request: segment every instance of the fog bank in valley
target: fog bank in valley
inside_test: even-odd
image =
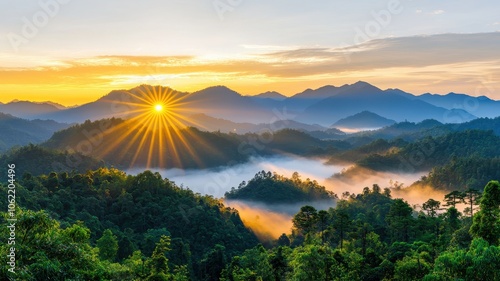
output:
[[[317,180],[320,184],[324,184],[325,180],[334,174],[342,170],[343,167],[339,166],[324,165],[325,160],[317,159],[310,159],[301,157],[281,156],[282,157],[258,158],[252,158],[250,162],[216,169],[194,170],[168,169],[149,169],[154,172],[158,172],[164,177],[195,192],[205,195],[211,195],[219,198],[223,197],[225,192],[229,191],[233,187],[237,187],[243,181],[247,181],[253,178],[257,172],[264,170],[274,172],[290,178],[295,170],[300,174],[302,179],[310,178],[312,180]],[[126,171],[127,173],[136,174],[144,171],[144,168],[135,168]]]
[[[300,174],[302,179],[309,178],[316,181],[341,197],[344,192],[360,194],[365,186],[371,188],[373,184],[378,184],[381,188],[399,186],[403,185],[402,189],[392,188],[392,198],[402,198],[412,205],[421,205],[430,198],[437,200],[443,200],[445,192],[437,191],[431,187],[419,187],[405,188],[418,180],[427,173],[403,174],[380,172],[354,167],[357,169],[348,169],[351,167],[326,165],[322,159],[312,159],[288,156],[267,158],[254,158],[247,163],[217,169],[193,170],[170,169],[166,170],[158,169],[150,169],[154,172],[159,172],[163,177],[173,181],[178,185],[204,195],[211,195],[218,198],[224,197],[224,193],[228,191],[233,187],[237,187],[243,181],[247,181],[253,178],[257,172],[264,170],[274,172],[290,178],[295,170]],[[300,209],[304,204],[312,205],[319,210],[334,207],[334,202],[322,203],[303,203],[279,205],[268,205],[261,203],[231,200],[224,203],[238,210],[242,219],[247,226],[251,228],[262,241],[267,241],[278,238],[282,233],[290,233],[292,225],[291,219]],[[145,171],[143,169],[131,169],[126,173],[135,174]]]
[[[306,205],[310,205],[314,207],[318,210],[326,210],[331,207],[335,207],[335,202],[331,201],[302,202],[291,204],[274,204],[270,205],[261,203],[237,200],[226,200],[225,204],[230,207],[237,209],[243,222],[246,226],[251,228],[261,241],[266,241],[276,239],[282,234],[285,233],[289,234],[291,232],[293,216],[299,211],[302,206]]]

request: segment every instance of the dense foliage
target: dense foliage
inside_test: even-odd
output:
[[[336,207],[325,211],[318,211],[310,206],[305,206],[293,218],[294,230],[291,235],[282,235],[276,242],[276,246],[268,250],[258,246],[234,258],[224,271],[220,280],[411,280],[498,280],[500,276],[498,265],[500,258],[500,222],[499,218],[500,198],[500,183],[492,180],[486,187],[480,202],[474,202],[472,206],[480,205],[480,211],[475,214],[472,222],[471,217],[462,215],[455,207],[457,202],[468,197],[463,193],[460,200],[451,193],[446,196],[447,209],[440,208],[441,202],[430,198],[418,211],[401,199],[392,199],[388,188],[382,191],[376,184],[372,189],[365,188],[362,194],[345,196]]]
[[[410,143],[400,150],[394,153],[385,155],[373,154],[359,161],[358,165],[367,168],[380,171],[388,171],[409,172],[430,170],[432,168],[439,165],[443,165],[455,157],[468,157],[472,156],[481,157],[496,157],[500,156],[500,137],[496,135],[491,131],[481,131],[476,130],[472,131],[456,132],[439,137],[428,137],[416,142]]]
[[[391,198],[391,188],[367,187],[359,194],[344,193],[334,208],[319,211],[311,206],[303,206],[293,218],[293,232],[281,235],[268,250],[257,244],[255,236],[244,226],[235,210],[224,206],[220,201],[208,196],[200,196],[178,186],[154,173],[147,171],[136,176],[128,176],[116,169],[101,168],[84,174],[53,173],[36,177],[25,173],[16,189],[17,202],[23,209],[16,209],[16,267],[17,277],[26,280],[308,280],[497,280],[500,274],[497,264],[500,259],[500,182],[491,180],[481,193],[472,189],[450,192],[441,201],[431,198],[419,207],[413,207],[403,200]],[[261,172],[248,182],[271,180],[270,184],[293,181],[295,186],[307,187],[297,174],[290,179],[266,172]],[[1,228],[0,235],[5,240],[9,235],[9,228]],[[457,210],[458,203],[467,206],[463,214]],[[0,251],[8,253],[8,244],[1,244]],[[1,276],[8,276],[7,267],[2,267]],[[8,213],[2,213],[3,224],[8,217]],[[1,259],[5,265],[8,257],[4,254]],[[7,209],[6,202],[1,202],[0,208]],[[6,186],[1,186],[2,193],[6,193]]]
[[[445,125],[429,120],[418,124],[403,122],[373,133],[360,134],[346,141],[320,140],[300,131],[286,129],[272,133],[236,135],[217,132],[210,133],[191,128],[172,133],[173,143],[190,145],[163,148],[167,154],[175,150],[177,157],[170,167],[211,167],[244,162],[252,156],[284,153],[330,156],[330,163],[354,163],[358,165],[342,174],[357,174],[359,170],[409,172],[432,171],[415,185],[428,185],[450,192],[443,198],[431,198],[420,206],[411,206],[403,200],[391,198],[391,189],[374,185],[358,194],[343,193],[335,208],[320,211],[307,204],[292,219],[293,229],[265,247],[259,244],[252,231],[246,228],[235,209],[225,207],[220,199],[193,193],[150,171],[133,176],[113,168],[106,168],[104,162],[95,160],[92,156],[125,168],[135,159],[137,164],[147,164],[148,153],[133,155],[140,145],[130,132],[132,124],[119,119],[106,120],[108,129],[102,129],[103,120],[81,124],[55,134],[43,147],[32,145],[12,149],[0,157],[0,165],[14,162],[18,174],[16,224],[18,238],[16,271],[18,280],[321,280],[500,280],[498,265],[500,261],[500,183],[489,180],[500,178],[500,140],[498,129],[482,131],[468,129],[489,129],[499,123],[498,119],[480,119],[459,125]],[[297,172],[290,179],[271,172],[262,171],[225,194],[227,199],[258,201],[267,204],[312,202],[339,199],[314,180],[300,178]],[[91,145],[84,153],[76,152],[83,139]],[[1,228],[0,236],[4,242],[9,235],[9,228]],[[1,267],[0,280],[7,280],[7,267]],[[7,210],[7,200],[0,202],[0,210]],[[8,253],[8,244],[1,244],[0,251]],[[0,192],[7,194],[7,185],[0,185]],[[9,214],[2,213],[2,224],[6,223]],[[2,253],[0,260],[5,265],[8,257]],[[387,134],[374,141],[376,134]],[[2,174],[0,178],[4,183],[8,179]]]
[[[438,189],[449,190],[464,190],[468,188],[481,189],[486,185],[491,178],[500,178],[500,157],[488,158],[471,156],[473,157],[461,158],[453,158],[448,164],[441,166],[437,166],[432,169],[428,176],[424,176],[417,184],[425,184]]]
[[[399,138],[409,142],[413,142],[430,136],[435,137],[439,137],[454,132],[461,132],[469,130],[474,130],[493,131],[496,135],[500,135],[500,116],[495,118],[478,118],[464,123],[444,124],[432,119],[425,120],[419,123],[409,122],[400,122],[377,130],[369,131],[364,131],[353,134],[327,134],[319,132],[312,132],[309,134],[321,139],[331,139],[344,140],[349,143],[361,145],[366,144],[379,139],[392,140]],[[460,120],[452,120],[455,121],[462,121]]]
[[[317,181],[308,179],[301,181],[300,175],[296,172],[289,178],[270,172],[260,171],[252,179],[247,182],[242,182],[237,188],[233,188],[225,194],[225,199],[256,201],[273,204],[282,203],[311,202],[321,200],[332,200],[337,197],[333,192],[329,191],[323,186],[319,185]]]
[[[219,273],[210,271],[211,263],[217,262],[220,255],[226,259],[257,244],[257,240],[253,233],[244,226],[236,210],[224,206],[221,201],[208,196],[202,196],[186,189],[182,189],[158,174],[147,171],[136,176],[127,175],[116,169],[102,168],[82,174],[54,173],[37,177],[25,173],[16,189],[18,205],[26,209],[36,211],[40,219],[34,218],[32,223],[47,225],[41,218],[55,227],[54,231],[64,232],[78,225],[80,231],[86,232],[85,238],[79,242],[86,244],[83,247],[104,245],[107,249],[100,249],[99,253],[85,258],[95,260],[98,256],[101,260],[110,262],[123,261],[132,255],[150,257],[154,254],[155,244],[159,242],[162,235],[170,237],[172,250],[167,256],[170,268],[184,267],[194,280],[204,280]],[[54,261],[53,270],[71,270],[62,264]],[[37,242],[32,241],[33,245],[20,242],[32,251],[37,249]],[[48,253],[36,266],[42,267],[44,259],[52,259]],[[7,210],[7,201],[1,201],[0,206],[1,210]],[[31,261],[26,261],[26,271],[30,271]],[[1,190],[3,194],[7,193],[5,185]],[[37,258],[45,253],[38,253]],[[46,238],[55,243],[51,237]],[[35,236],[28,238],[37,240]],[[139,255],[134,252],[140,250]],[[56,223],[55,218],[61,223]]]
[[[397,139],[390,141],[383,139],[378,139],[368,144],[353,148],[348,150],[333,154],[330,158],[328,162],[330,164],[340,164],[353,163],[361,160],[369,156],[374,154],[379,155],[385,155],[395,153],[408,144],[407,142],[401,139]]]
[[[482,189],[491,178],[500,178],[500,149],[500,137],[492,131],[467,131],[454,132],[438,137],[427,137],[415,142],[407,143],[400,139],[389,141],[380,139],[369,144],[343,152],[334,154],[328,162],[335,164],[348,162],[356,164],[336,174],[332,177],[347,182],[361,174],[375,174],[379,172],[411,173],[429,171],[428,175],[424,177],[414,185],[425,185],[444,190],[464,190],[468,188]]]
[[[48,174],[53,171],[60,172],[64,171],[69,172],[73,171],[75,172],[84,173],[89,170],[94,170],[105,165],[103,162],[76,152],[62,152],[57,150],[49,149],[36,145],[31,144],[26,146],[11,149],[7,152],[0,156],[0,166],[5,167],[9,164],[15,164],[17,168],[17,173],[21,175],[28,173],[35,176],[44,174]],[[5,173],[0,173],[0,181],[6,181],[7,179]]]

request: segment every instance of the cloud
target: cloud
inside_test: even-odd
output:
[[[316,210],[327,210],[336,206],[336,202],[329,201],[302,202],[291,204],[267,204],[258,202],[234,200],[225,200],[224,204],[237,210],[244,224],[253,230],[261,242],[276,240],[282,233],[289,234],[293,226],[292,220],[293,216],[299,212],[301,207],[307,205],[313,206]]]
[[[277,76],[302,75],[311,75],[329,72],[362,71],[374,69],[398,67],[421,67],[437,65],[464,63],[473,63],[481,61],[496,63],[500,60],[497,50],[500,49],[500,33],[470,34],[445,34],[439,35],[406,37],[379,39],[369,41],[360,45],[334,49],[323,48],[305,49],[272,53],[266,56],[276,58],[283,62],[275,66],[268,71]],[[287,62],[291,61],[306,61],[308,60],[316,62],[305,65],[294,65]],[[349,60],[344,59],[349,55]]]
[[[22,94],[32,90],[40,93],[63,96],[70,92],[75,96],[80,94],[82,99],[89,99],[89,91],[100,89],[95,95],[101,96],[118,87],[129,88],[142,83],[167,85],[182,91],[194,91],[209,86],[223,84],[245,94],[271,90],[281,91],[290,95],[309,87],[318,87],[335,82],[342,84],[354,82],[358,80],[366,80],[380,87],[398,87],[408,91],[426,92],[453,91],[467,92],[473,94],[478,85],[487,77],[493,88],[500,88],[499,67],[500,31],[490,33],[460,34],[443,34],[426,36],[396,37],[372,40],[356,45],[337,47],[297,48],[292,50],[275,46],[255,46],[259,52],[252,55],[217,57],[175,56],[100,56],[87,58],[42,60],[40,65],[34,65],[28,57],[29,67],[14,67],[7,56],[0,56],[0,85],[13,95],[26,99]],[[491,98],[500,98],[498,93]]]
[[[440,15],[445,13],[445,11],[443,10],[435,10],[433,11],[429,14],[436,15]]]

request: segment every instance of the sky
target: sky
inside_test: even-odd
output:
[[[245,95],[251,95],[273,90],[289,96],[310,88],[332,85],[352,84],[361,79],[382,88],[398,88],[415,94],[460,92],[476,96],[484,95],[500,101],[500,2],[480,0],[315,0],[146,0],[142,1],[122,0],[1,0],[0,5],[0,103],[13,100],[52,101],[67,105],[81,104],[93,101],[114,89],[129,89],[141,84],[161,85],[190,92],[217,85],[225,85]]]

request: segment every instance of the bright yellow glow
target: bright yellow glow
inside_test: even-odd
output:
[[[181,57],[121,56],[108,57],[69,58],[67,60],[46,58],[49,63],[28,57],[15,59],[14,63],[6,63],[0,52],[0,102],[7,103],[14,99],[42,102],[48,100],[68,106],[92,102],[115,89],[129,89],[141,84],[158,85],[165,85],[180,91],[192,92],[216,85],[224,85],[242,94],[254,94],[274,90],[286,95],[292,95],[307,88],[317,88],[327,85],[336,85],[351,84],[359,80],[366,81],[380,88],[399,88],[415,94],[430,92],[443,93],[458,91],[474,95],[485,95],[494,99],[500,99],[500,92],[493,90],[500,88],[500,81],[498,73],[499,60],[489,61],[437,64],[433,62],[429,65],[406,66],[376,65],[384,60],[379,58],[367,63],[355,61],[348,63],[344,57],[327,63],[323,61],[314,61],[307,64],[307,68],[302,68],[300,62],[282,61],[281,57],[271,55],[235,58],[231,60],[204,60],[194,56]],[[153,104],[147,109],[154,113]],[[353,55],[352,60],[359,56]],[[438,82],[435,77],[441,77]]]
[[[156,104],[154,108],[156,110],[154,111],[161,112],[163,111],[163,105],[161,104]]]
[[[211,149],[198,137],[197,133],[185,127],[194,126],[203,127],[188,117],[194,113],[199,111],[186,101],[186,94],[177,92],[165,87],[144,85],[125,92],[127,96],[121,104],[129,108],[125,115],[130,117],[120,125],[112,128],[113,131],[119,132],[120,137],[115,140],[116,145],[106,147],[100,153],[102,157],[113,152],[116,148],[120,148],[117,158],[128,158],[130,167],[136,167],[136,165],[144,165],[148,168],[154,167],[165,168],[177,167],[182,168],[184,165],[183,160],[194,161],[202,167],[203,164],[192,147],[193,142],[205,149]]]

